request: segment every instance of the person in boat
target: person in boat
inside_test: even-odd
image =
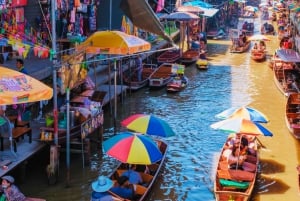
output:
[[[256,42],[253,47],[253,51],[257,51],[258,50],[258,46]]]
[[[142,178],[139,172],[136,171],[137,166],[134,164],[130,164],[129,166],[129,170],[128,170],[121,175],[122,176],[127,176],[129,178],[129,182],[132,184],[142,184],[143,182]]]
[[[25,201],[26,199],[26,198],[22,192],[19,189],[15,184],[14,186],[14,181],[15,181],[13,177],[9,175],[8,175],[1,177],[2,179],[2,184],[0,190],[3,194],[2,194],[1,198],[8,201]]]
[[[266,46],[264,41],[262,40],[260,41],[259,42],[259,50],[264,51],[266,50]]]
[[[103,176],[99,176],[96,181],[93,182],[91,186],[92,186],[92,190],[93,190],[90,201],[113,201],[114,199],[112,195],[108,193],[108,191],[113,185],[113,181],[111,180],[107,177]]]
[[[201,40],[200,41],[199,56],[200,59],[206,59],[206,55],[207,47],[205,41]]]
[[[110,189],[111,192],[123,198],[133,200],[135,196],[134,185],[129,183],[129,178],[126,176],[120,176],[117,181],[118,185]]]
[[[244,148],[242,144],[238,142],[240,142],[241,141],[236,141],[235,146],[233,146],[233,147],[230,154],[228,156],[227,160],[230,169],[237,169],[253,172],[256,170],[256,165],[250,162],[248,162],[246,161],[249,155],[247,155],[244,151],[243,153]]]
[[[239,47],[243,47],[245,44],[244,43],[243,36],[241,33],[239,36],[238,45]]]

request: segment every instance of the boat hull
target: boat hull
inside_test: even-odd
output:
[[[196,62],[199,57],[199,50],[195,49],[190,49],[186,51],[185,51],[180,59],[181,63],[187,64],[191,64]]]
[[[180,51],[178,50],[171,50],[163,52],[160,56],[157,57],[157,63],[161,63],[159,64],[166,63],[174,63],[178,60],[180,59]]]
[[[151,75],[151,76],[149,79],[149,87],[154,88],[158,88],[165,87],[168,83],[172,81],[173,77],[172,76],[172,65],[174,64],[168,63],[164,63],[159,66],[157,71]]]
[[[165,142],[161,140],[156,140],[156,142],[163,156],[161,160],[158,162],[154,164],[148,165],[147,168],[149,169],[149,173],[144,173],[144,171],[140,171],[141,176],[143,180],[148,184],[146,185],[140,185],[136,184],[135,187],[136,189],[135,193],[138,195],[138,199],[133,199],[136,201],[141,201],[146,200],[146,199],[154,185],[154,184],[157,179],[162,168],[164,164],[168,148],[168,144]],[[114,172],[110,175],[110,179],[114,180],[115,182],[120,175],[125,171],[128,170],[128,164],[122,163],[113,171]],[[125,199],[117,195],[110,192],[114,197],[120,198],[120,200],[125,200]],[[136,171],[139,171],[139,168],[144,168],[142,167],[146,165],[137,165],[137,167]],[[127,199],[126,199],[126,201],[131,201]]]
[[[198,59],[196,62],[196,67],[200,70],[207,70],[208,68],[208,63],[207,59]]]
[[[214,193],[216,201],[227,201],[231,200],[240,201],[248,201],[252,194],[256,180],[258,163],[258,153],[256,153],[257,159],[255,163],[256,167],[254,172],[250,172],[243,170],[233,169],[229,169],[228,166],[227,159],[224,159],[222,155],[225,150],[226,144],[229,141],[226,141],[221,152],[217,166],[214,184]]]
[[[299,140],[300,138],[300,94],[298,93],[293,93],[295,94],[290,94],[288,97],[286,105],[286,112],[285,119],[287,127],[289,131],[295,138]]]
[[[185,75],[183,79],[179,80],[175,78],[168,84],[167,85],[167,92],[174,92],[172,93],[181,91],[184,89],[185,89],[188,83],[188,79]]]
[[[232,45],[230,51],[232,53],[243,53],[247,51],[248,51],[248,50],[250,46],[250,41],[247,41],[245,45],[241,47],[234,47],[236,46]]]
[[[253,60],[258,62],[265,61],[266,59],[266,52],[264,51],[258,51],[252,50],[251,53],[251,59],[253,59]]]
[[[142,80],[140,81],[138,81],[137,76],[137,70],[135,69],[131,71],[131,70],[124,72],[124,83],[127,85],[129,90],[131,90],[135,91],[147,86],[148,86],[149,82],[149,79],[154,72],[158,69],[156,64],[143,64],[142,76]]]

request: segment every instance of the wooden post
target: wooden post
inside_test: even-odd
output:
[[[53,144],[50,148],[50,162],[46,169],[48,177],[48,183],[50,184],[54,184],[56,183],[59,169],[59,153],[58,146],[54,145]]]
[[[84,165],[87,166],[90,164],[90,159],[91,155],[90,152],[91,148],[90,144],[90,140],[89,138],[85,138],[84,141],[84,156],[85,154],[84,159]]]

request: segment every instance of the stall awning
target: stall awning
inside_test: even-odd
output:
[[[200,15],[207,17],[212,17],[220,10],[212,7],[214,6],[210,4],[202,1],[191,1],[183,3],[184,6],[191,6],[198,7],[205,12],[204,13]]]
[[[276,53],[281,60],[285,62],[300,62],[300,57],[299,53],[295,51],[292,49],[280,49],[276,51]]]
[[[213,17],[219,10],[220,9],[210,8],[204,8],[200,7],[202,10],[203,8],[204,13],[200,15],[207,17]]]

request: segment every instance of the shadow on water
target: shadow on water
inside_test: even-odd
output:
[[[272,160],[260,159],[260,172],[264,174],[270,175],[271,174],[284,172],[285,170],[285,165],[281,164],[274,160]]]
[[[260,185],[255,185],[254,194],[253,192],[254,196],[256,194],[282,194],[286,192],[290,187],[290,186],[286,184],[286,183],[275,177],[263,175],[259,175],[256,182],[256,183]],[[259,196],[256,196],[251,199],[253,201],[260,201]]]

